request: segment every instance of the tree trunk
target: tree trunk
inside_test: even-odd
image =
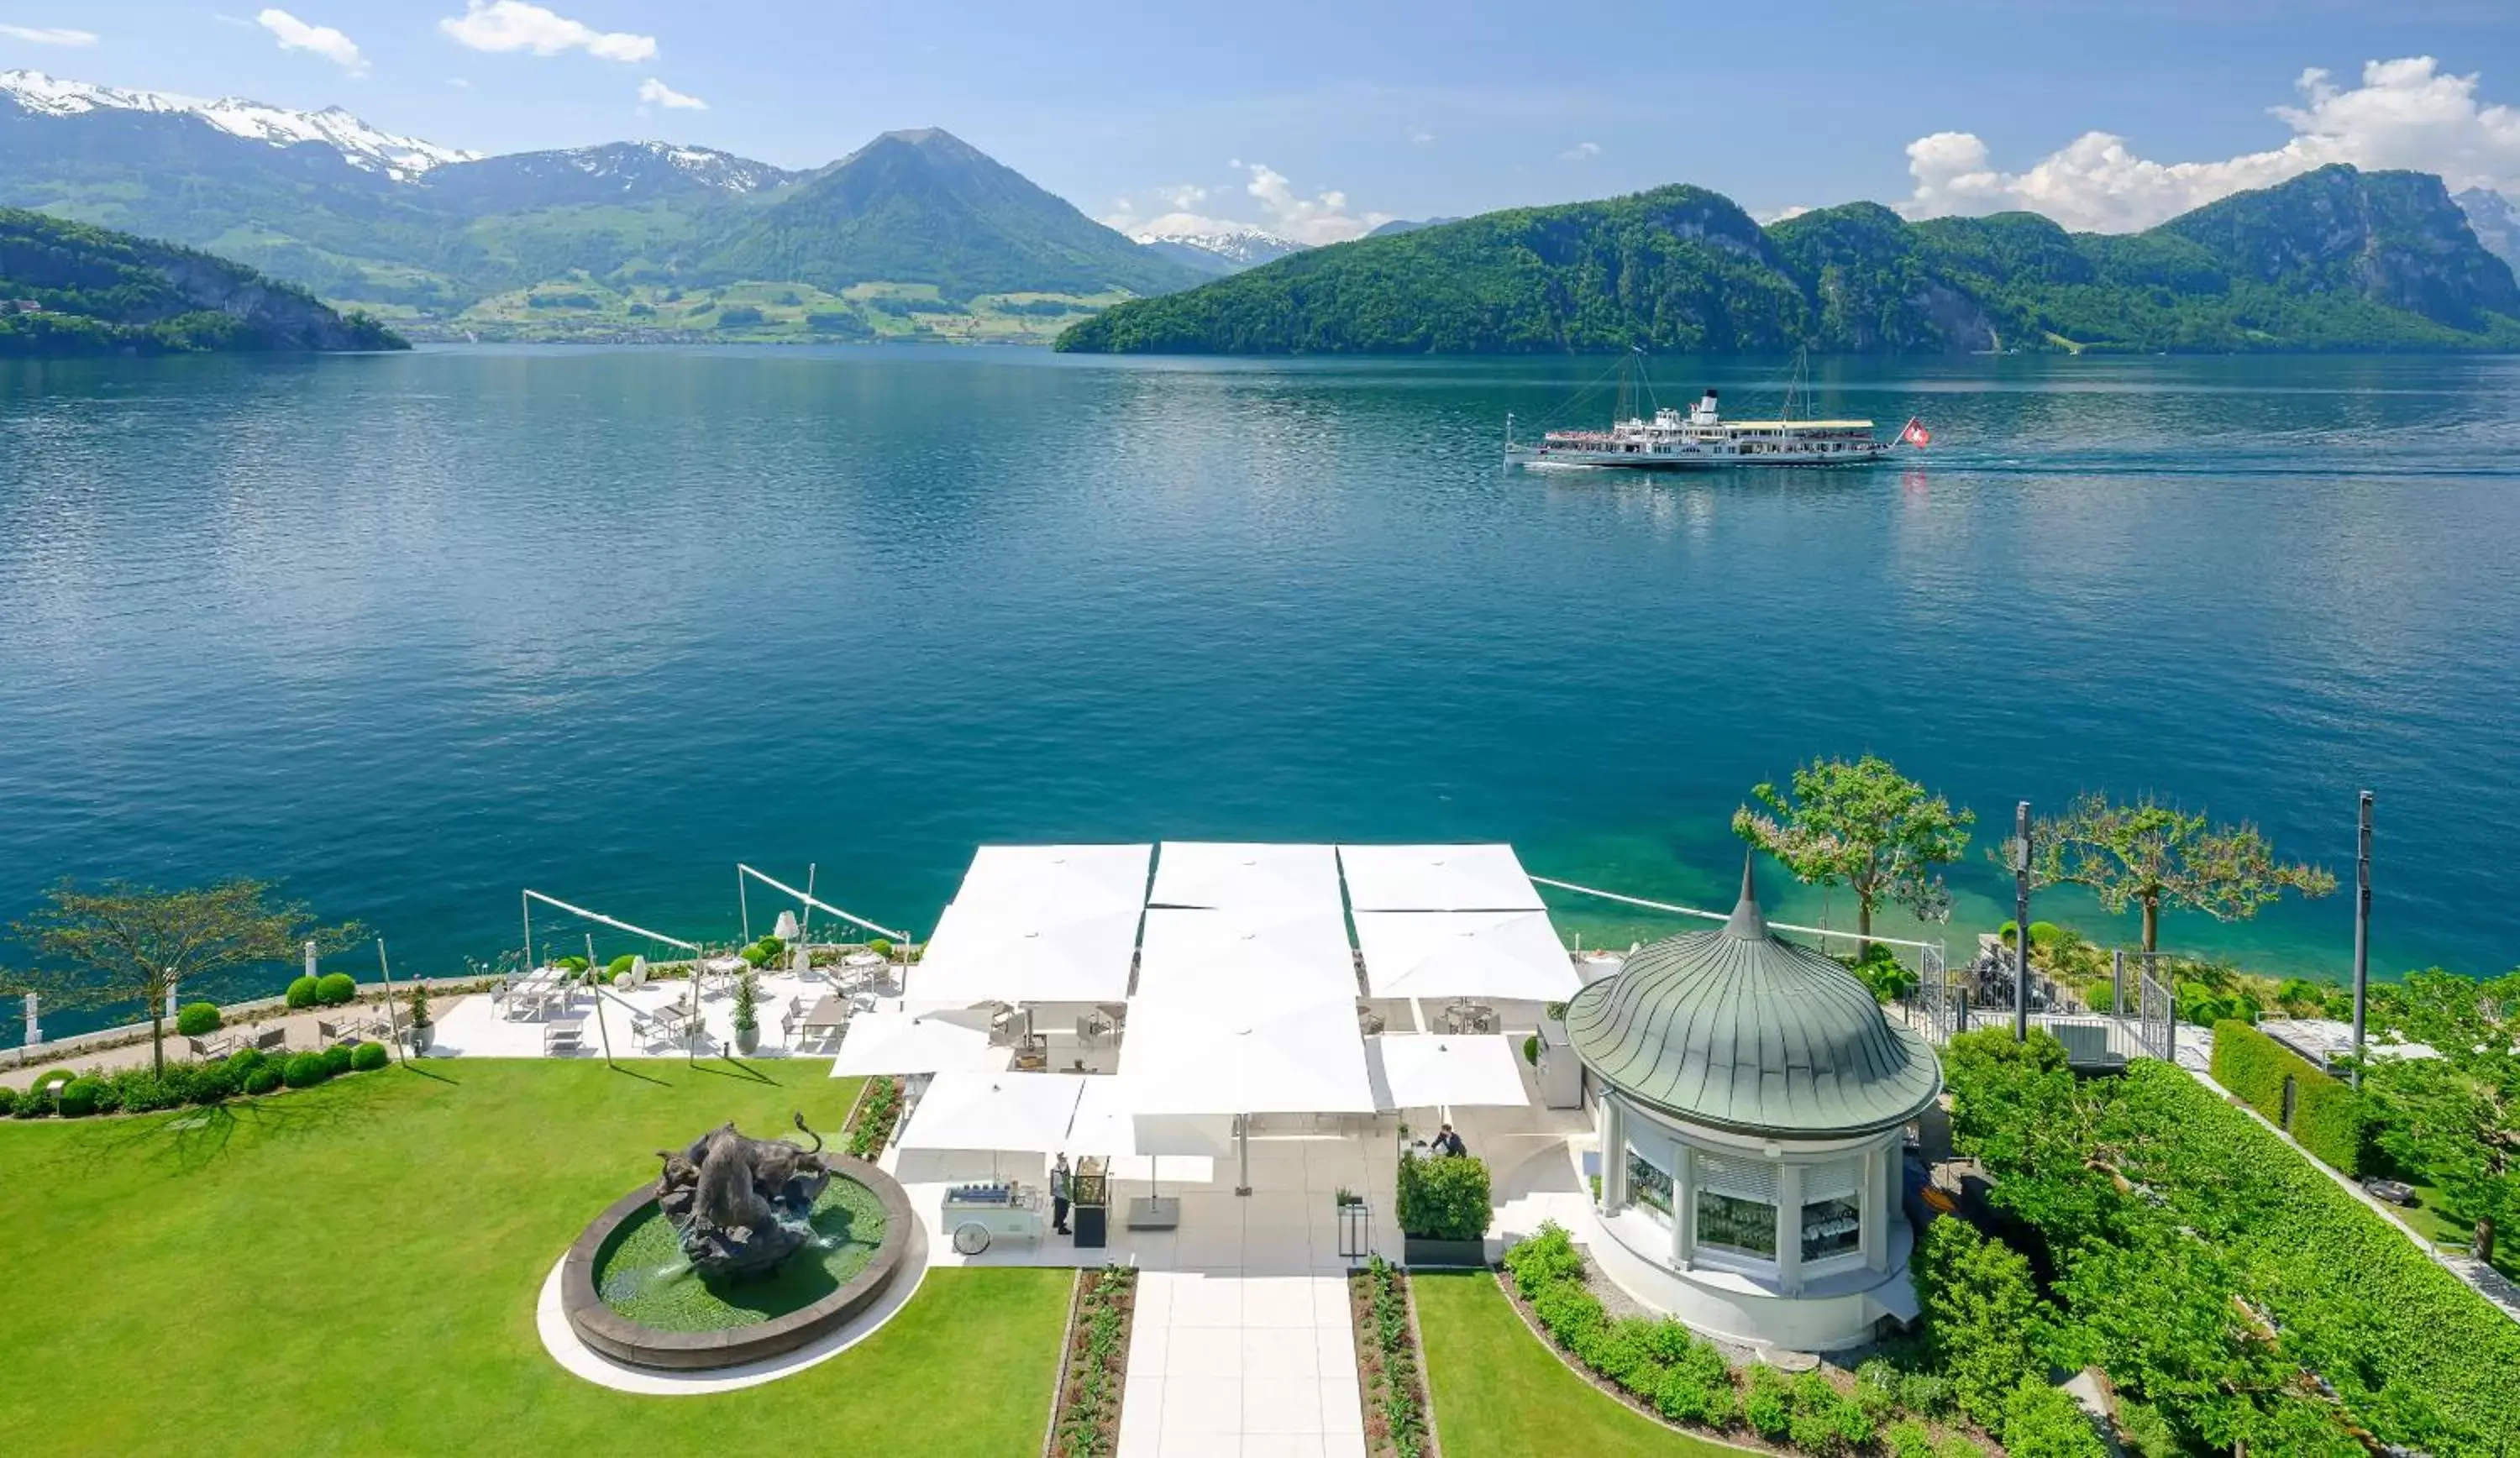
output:
[[[162,1019],[163,1013],[162,1001],[153,1001],[151,1017],[154,1070],[162,1075],[164,1063]]]
[[[2491,1215],[2476,1219],[2473,1235],[2473,1249],[2476,1259],[2490,1265],[2494,1259],[2497,1233],[2495,1220]]]
[[[1857,961],[1861,962],[1869,949],[1870,943],[1869,936],[1872,914],[1872,906],[1869,898],[1859,896]]]
[[[2142,948],[2147,953],[2157,951],[2159,906],[2158,894],[2144,896],[2140,901],[2142,916]]]

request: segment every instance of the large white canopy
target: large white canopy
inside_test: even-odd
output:
[[[877,1011],[858,1014],[848,1025],[832,1068],[833,1077],[905,1076],[937,1073],[949,1070],[1002,1070],[1012,1056],[1007,1048],[990,1046],[988,1031],[953,1019],[951,1015]]]
[[[1389,1034],[1366,1039],[1369,1067],[1384,1110],[1397,1110],[1450,1106],[1526,1106],[1531,1100],[1518,1069],[1518,1055],[1508,1037],[1487,1035]]]
[[[1134,911],[1146,906],[1151,845],[997,845],[978,848],[954,902],[983,907],[1001,918],[1030,912],[1036,920],[1053,911],[1061,917],[1082,917],[1103,912]]]
[[[1375,1109],[1353,1000],[1284,1003],[1259,988],[1234,1004],[1176,997],[1142,998],[1133,1002],[1121,1051],[1120,1077],[1129,1081],[1135,1111],[1146,1114],[1373,1113]]]
[[[1225,1157],[1234,1146],[1231,1115],[1155,1115],[1136,1113],[1129,1078],[1115,1077],[1087,1077],[1064,1148],[1073,1155],[1099,1155],[1112,1158],[1148,1157]]]
[[[1141,913],[1139,907],[1079,913],[1052,905],[959,901],[949,906],[909,977],[909,991],[920,998],[975,1002],[1117,1002],[1127,997]]]
[[[1570,998],[1581,985],[1567,950],[1543,911],[1359,911],[1354,919],[1372,996],[1431,998],[1471,997],[1550,1001]]]
[[[954,1070],[940,1073],[927,1084],[896,1144],[913,1149],[1052,1153],[1063,1149],[1086,1075]]]
[[[1337,914],[1342,911],[1336,852],[1330,845],[1192,842],[1167,841],[1159,846],[1149,906],[1176,907],[1239,908],[1263,906],[1290,906]]]
[[[1338,846],[1350,906],[1358,911],[1541,910],[1544,905],[1509,844],[1471,844],[1462,845]]]
[[[1334,901],[1327,910],[1286,906],[1233,909],[1150,908],[1147,914],[1137,986],[1138,996],[1200,1001],[1220,1009],[1257,997],[1309,1001],[1353,998],[1358,994],[1354,955],[1343,917]]]

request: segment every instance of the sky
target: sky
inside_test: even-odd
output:
[[[1306,243],[1338,242],[1385,221],[1603,197],[1683,181],[1721,191],[1761,218],[1866,198],[1918,216],[2028,206],[2073,227],[2122,232],[2329,161],[2416,168],[2520,196],[2520,1],[1996,0],[1727,7],[1610,3],[1568,12],[1493,0],[1282,0],[1266,7],[1088,1],[904,5],[838,0],[0,0],[0,66],[115,86],[348,110],[386,131],[488,154],[656,137],[802,168],[834,159],[884,129],[940,125],[1115,227],[1173,232],[1254,225]]]

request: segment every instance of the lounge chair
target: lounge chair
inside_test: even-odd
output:
[[[276,1026],[253,1034],[247,1045],[260,1051],[268,1051],[286,1046],[287,1031],[285,1026]]]
[[[239,1040],[232,1037],[188,1037],[186,1040],[195,1058],[205,1061],[223,1058],[240,1046]]]

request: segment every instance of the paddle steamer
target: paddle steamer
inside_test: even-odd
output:
[[[1690,409],[1656,408],[1650,416],[1627,413],[1632,390],[1624,369],[1622,373],[1619,417],[1605,429],[1551,429],[1536,443],[1514,440],[1512,416],[1507,419],[1506,460],[1520,464],[1683,469],[1724,466],[1854,464],[1880,460],[1901,442],[1922,449],[1931,437],[1919,420],[1912,417],[1892,441],[1877,438],[1872,420],[1794,419],[1794,401],[1801,390],[1798,372],[1779,420],[1725,420],[1720,414],[1718,391],[1710,387]]]

